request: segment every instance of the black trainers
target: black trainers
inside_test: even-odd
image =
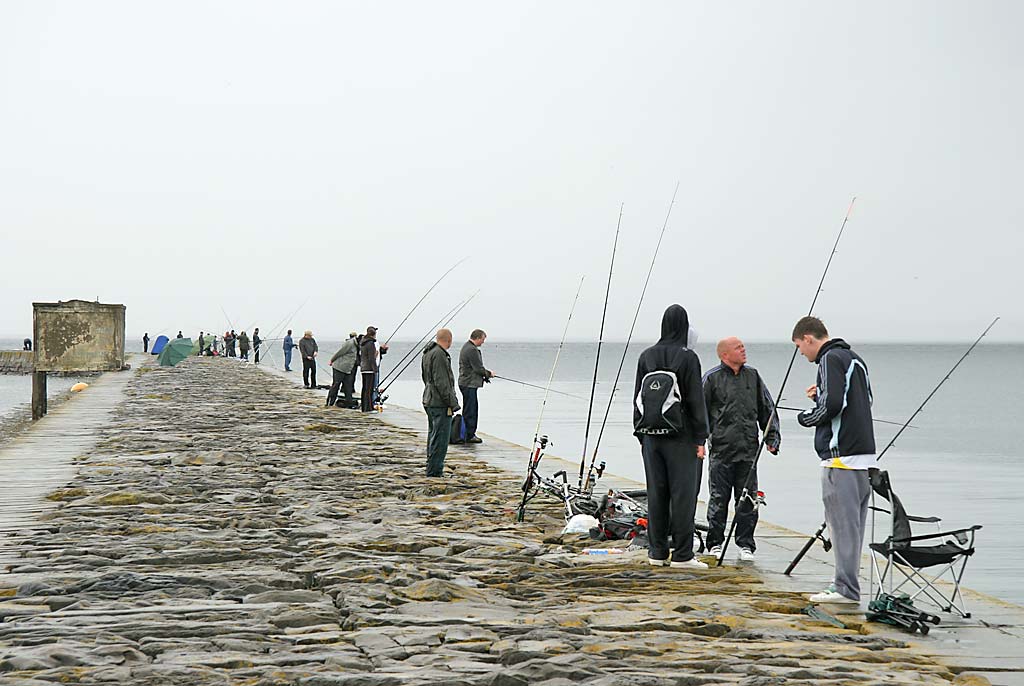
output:
[[[482,439],[476,436],[471,437],[466,439],[466,443],[477,444],[483,443]]]

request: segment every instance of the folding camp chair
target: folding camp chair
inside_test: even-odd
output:
[[[910,601],[919,599],[931,604],[946,612],[954,612],[965,618],[972,616],[966,609],[960,586],[969,557],[975,552],[975,535],[982,525],[947,531],[939,531],[941,519],[937,517],[915,517],[907,514],[900,500],[892,490],[888,472],[872,469],[869,476],[872,489],[872,541],[869,546],[872,558],[872,585],[878,583],[878,592],[873,596],[876,600],[885,594],[907,593]],[[889,526],[882,529],[888,534],[883,542],[875,542],[876,517],[888,514]],[[911,529],[911,522],[936,525],[936,533],[914,535]],[[889,509],[874,506],[876,495],[888,503]],[[938,585],[942,580],[952,584],[952,589],[944,589]],[[903,580],[896,584],[895,575],[898,571]]]

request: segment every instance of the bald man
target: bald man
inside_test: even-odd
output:
[[[428,420],[428,437],[426,477],[441,477],[451,432],[452,417],[460,408],[455,391],[455,382],[448,350],[452,343],[452,331],[443,328],[438,331],[434,341],[427,345],[423,352],[421,364],[421,373],[424,386],[422,401]]]
[[[753,470],[755,457],[760,443],[759,430],[767,432],[766,449],[777,455],[781,440],[778,419],[773,412],[773,400],[758,372],[747,364],[745,347],[739,338],[729,337],[718,342],[717,351],[721,363],[707,372],[702,379],[708,419],[709,488],[707,544],[712,555],[721,555],[730,499],[735,503],[736,539],[740,560],[754,561],[756,547],[754,534],[759,514],[750,499],[739,501],[745,486],[756,496],[757,476]]]

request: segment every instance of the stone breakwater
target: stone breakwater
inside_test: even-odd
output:
[[[245,364],[194,357],[175,368],[137,369],[116,418],[92,452],[78,458],[74,482],[48,496],[62,505],[34,528],[9,534],[17,555],[0,579],[0,682],[25,684],[73,683],[376,686],[411,683],[510,686],[742,684],[946,684],[957,681],[955,670],[935,664],[898,639],[861,624],[841,630],[803,615],[801,597],[767,587],[754,569],[730,567],[699,572],[650,567],[621,555],[596,562],[577,553],[590,542],[561,535],[558,506],[537,506],[526,524],[513,523],[520,477],[482,464],[462,449],[449,455],[450,476],[425,479],[422,436],[384,425],[375,417],[321,406],[322,399]]]

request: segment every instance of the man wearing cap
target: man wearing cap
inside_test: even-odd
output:
[[[303,377],[304,387],[309,388],[316,388],[316,362],[315,358],[318,351],[318,346],[314,338],[311,330],[306,330],[298,345],[303,364]]]
[[[361,408],[362,412],[371,412],[374,408],[373,398],[376,382],[376,375],[379,369],[379,359],[376,339],[377,327],[369,326],[359,346],[359,365],[362,371]],[[380,355],[386,354],[388,346],[383,344],[379,349]]]
[[[351,408],[353,398],[351,377],[358,360],[359,352],[357,334],[353,331],[348,338],[331,358],[330,363],[333,379],[326,403],[327,406],[334,406],[337,400],[339,388],[343,388],[345,393],[345,407]]]

